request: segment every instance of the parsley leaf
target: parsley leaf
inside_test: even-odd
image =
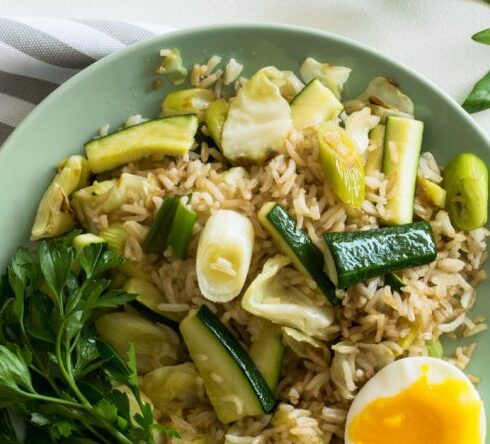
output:
[[[27,364],[18,347],[11,345],[9,349],[6,345],[0,345],[0,394],[7,397],[12,394],[16,394],[34,393],[35,391],[33,387],[30,373]],[[3,401],[1,398],[0,403]]]
[[[111,251],[106,249],[104,244],[100,243],[94,243],[85,247],[78,257],[79,262],[86,274],[87,278],[90,278],[95,276],[99,276],[106,271],[117,267],[122,264],[124,258]]]
[[[36,253],[20,248],[4,274],[0,278],[0,442],[19,443],[12,424],[10,412],[24,419],[26,442],[53,443],[105,444],[114,443],[130,444],[137,442],[154,443],[153,432],[155,426],[151,405],[142,401],[136,371],[136,355],[134,346],[130,349],[127,365],[111,347],[98,339],[93,322],[101,311],[117,308],[135,297],[120,290],[110,289],[109,270],[122,264],[123,258],[108,250],[105,244],[90,245],[78,253],[71,245],[74,236],[70,234],[61,238],[42,242]]]
[[[54,245],[50,248],[47,242],[45,241],[41,243],[39,250],[39,260],[41,269],[44,277],[56,300],[58,306],[61,312],[64,302],[63,297],[64,295],[63,290],[71,270],[74,258],[74,249],[71,247],[59,247]]]

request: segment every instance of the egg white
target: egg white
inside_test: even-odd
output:
[[[358,393],[349,410],[346,421],[345,435],[345,444],[356,444],[348,436],[352,420],[370,403],[378,398],[395,396],[421,378],[424,367],[428,369],[427,373],[429,382],[437,384],[449,379],[457,379],[465,382],[469,389],[471,396],[476,400],[482,400],[474,386],[465,374],[461,370],[451,363],[441,359],[428,357],[409,357],[392,362],[387,365],[371,378]],[[484,408],[482,408],[480,421],[482,444],[485,442],[486,424]]]

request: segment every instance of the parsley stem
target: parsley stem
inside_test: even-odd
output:
[[[83,405],[87,407],[91,407],[91,404],[81,392],[73,378],[73,373],[69,374],[65,365],[62,355],[61,345],[66,319],[65,317],[58,331],[56,341],[56,355],[59,367],[64,378],[77,397],[81,401]],[[67,359],[70,359],[69,355]]]
[[[49,402],[84,411],[89,415],[95,418],[99,422],[101,423],[101,427],[108,431],[123,444],[134,444],[129,439],[112,425],[95,413],[93,407],[68,400],[57,398],[55,398],[36,393],[34,394],[25,392],[24,395],[29,398],[41,401]],[[100,438],[102,439],[97,432],[96,432],[84,421],[82,416],[77,415],[84,426],[89,429]],[[106,439],[105,442],[109,442]]]

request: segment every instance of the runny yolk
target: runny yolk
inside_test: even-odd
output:
[[[454,378],[435,384],[429,382],[426,368],[422,376],[410,386],[394,396],[376,399],[367,405],[358,415],[354,417],[347,432],[352,442],[356,444],[483,444],[480,427],[481,419],[482,402],[475,397],[474,393],[465,381]]]

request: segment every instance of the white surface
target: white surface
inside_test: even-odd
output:
[[[108,18],[140,22],[158,23],[174,27],[187,27],[213,23],[232,22],[275,22],[302,25],[327,30],[358,40],[400,60],[429,78],[449,93],[460,103],[476,81],[490,69],[490,46],[475,43],[469,38],[473,33],[490,26],[490,5],[483,0],[81,0],[0,0],[0,15]],[[490,136],[490,110],[473,115]]]

